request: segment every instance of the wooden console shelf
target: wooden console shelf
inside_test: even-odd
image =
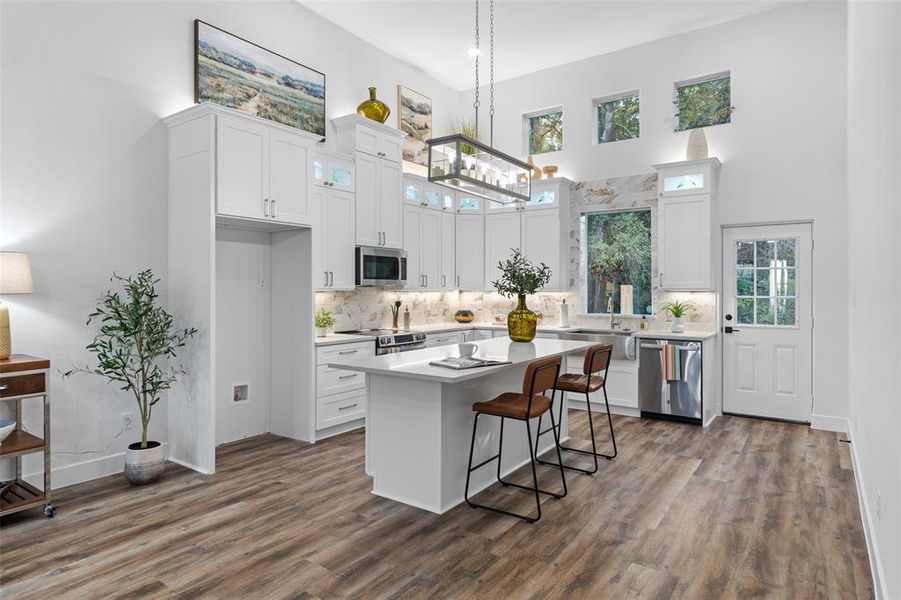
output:
[[[43,505],[44,513],[47,517],[52,517],[55,510],[51,503],[50,401],[47,386],[50,360],[19,354],[15,354],[6,359],[0,361],[0,401],[12,403],[14,408],[15,429],[0,445],[0,458],[5,459],[9,458],[15,460],[15,479],[0,482],[0,516]],[[23,430],[22,401],[42,399],[43,407],[43,438]],[[42,451],[44,456],[43,491],[23,480],[21,456]]]

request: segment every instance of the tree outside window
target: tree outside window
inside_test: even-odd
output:
[[[597,143],[604,143],[639,138],[639,95],[635,93],[604,99],[596,100],[597,114]]]
[[[532,115],[526,117],[528,154],[538,154],[563,150],[563,114],[562,110],[552,112]]]
[[[633,285],[633,300],[632,313],[639,315],[652,313],[651,280],[651,218],[650,209],[632,211],[592,213],[585,215],[587,247],[587,313],[608,313],[608,302],[612,299],[614,313],[622,313],[620,302],[620,285]]]
[[[729,123],[733,109],[731,105],[731,79],[729,73],[712,76],[712,78],[699,81],[676,83],[676,131],[680,131]]]

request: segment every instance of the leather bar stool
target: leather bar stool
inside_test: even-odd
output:
[[[565,477],[559,443],[559,430],[553,427],[558,464],[545,463],[559,468],[563,489],[562,494],[538,488],[536,464],[537,435],[534,447],[528,421],[549,412],[553,402],[554,388],[559,376],[561,365],[561,357],[557,355],[534,361],[529,364],[525,373],[522,392],[508,392],[502,394],[489,401],[473,403],[472,409],[475,413],[464,498],[472,508],[480,508],[502,514],[519,518],[531,523],[539,520],[541,516],[540,494],[546,494],[558,499],[563,498],[567,493]],[[533,517],[473,502],[469,497],[470,474],[495,460],[497,460],[496,480],[504,486],[510,486],[533,492],[535,497],[537,515]],[[503,480],[501,476],[501,459],[503,447],[504,424],[506,419],[518,420],[524,423],[529,450],[533,483],[532,487],[518,484]],[[474,447],[479,419],[483,414],[500,417],[499,449],[497,454],[474,466],[472,464]],[[551,399],[544,395],[547,390],[552,390]],[[552,426],[556,424],[552,411],[550,415]]]
[[[558,378],[554,389],[562,392],[585,393],[592,447],[591,451],[560,445],[562,450],[584,454],[592,456],[594,461],[593,469],[584,469],[572,466],[564,465],[564,469],[590,474],[596,473],[598,469],[598,456],[611,460],[617,456],[617,449],[606,389],[606,382],[613,349],[613,344],[597,344],[588,348],[585,357],[582,374],[562,374]],[[590,394],[599,390],[603,390],[609,429],[613,447],[613,454],[607,454],[597,452],[591,408]],[[562,412],[566,403],[565,394],[561,394],[559,416],[556,423],[552,422],[552,427],[558,430],[555,436],[559,440],[559,429],[562,418]],[[541,420],[539,419],[539,437],[551,430],[541,430]],[[543,464],[554,465],[545,461],[538,460]]]

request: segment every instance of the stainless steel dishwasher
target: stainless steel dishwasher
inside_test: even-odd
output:
[[[703,405],[702,386],[702,346],[701,342],[657,339],[641,339],[639,345],[639,406],[642,417],[653,417],[702,424]],[[681,374],[668,381],[664,376],[663,359],[665,343],[674,346],[674,352],[678,352],[678,359],[681,364]]]

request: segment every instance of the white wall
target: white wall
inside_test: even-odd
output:
[[[326,73],[328,118],[352,112],[373,84],[389,105],[396,105],[396,84],[403,83],[434,98],[436,135],[455,119],[459,94],[318,17],[293,1],[271,2],[0,2],[0,125],[2,129],[2,164],[0,168],[0,248],[28,251],[32,256],[36,294],[10,299],[15,350],[49,357],[53,360],[53,465],[56,472],[55,487],[120,470],[124,448],[138,432],[120,432],[121,413],[136,410],[126,396],[103,382],[84,378],[64,381],[54,371],[91,360],[83,349],[91,334],[84,326],[85,317],[113,271],[129,273],[150,267],[165,280],[167,267],[167,132],[159,118],[193,104],[193,20],[197,17]],[[165,441],[167,420],[163,401],[154,417],[152,437]]]
[[[559,164],[559,174],[579,182],[651,172],[650,164],[684,160],[688,132],[673,133],[673,81],[729,70],[732,74],[732,99],[736,108],[731,124],[708,129],[710,153],[723,161],[719,197],[723,224],[813,219],[816,242],[814,289],[817,332],[815,342],[815,424],[834,426],[847,416],[847,300],[843,278],[847,268],[847,246],[845,186],[846,17],[843,3],[813,2],[786,8],[505,81],[496,86],[495,147],[516,155],[523,151],[521,114],[544,107],[564,106],[564,151],[535,156],[537,165]],[[592,98],[639,88],[641,99],[641,135],[638,139],[592,146]],[[472,103],[469,97],[462,104],[464,111]],[[498,45],[498,58],[502,61],[503,45]]]
[[[895,304],[901,295],[901,185],[901,119],[898,114],[901,92],[901,3],[851,1],[848,6],[848,160],[850,333],[850,420],[855,467],[872,561],[876,563],[877,587],[883,599],[901,598],[901,485],[901,386],[897,375],[901,369],[901,318]]]

